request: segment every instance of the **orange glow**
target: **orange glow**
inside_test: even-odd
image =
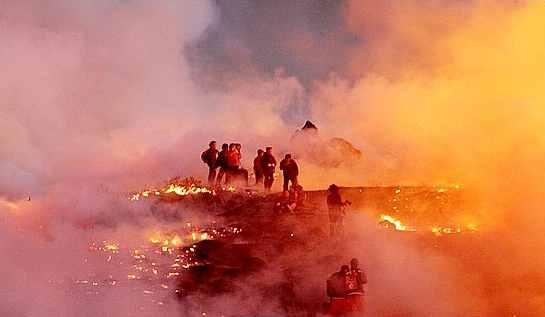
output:
[[[169,183],[161,188],[152,188],[136,192],[130,193],[129,198],[130,201],[137,201],[146,198],[157,196],[168,195],[186,196],[191,195],[206,194],[210,194],[214,195],[217,194],[217,191],[236,192],[236,188],[232,186],[224,187],[217,189],[212,189],[208,187],[199,185],[195,180],[191,178],[191,179],[182,180],[176,179],[171,180]]]

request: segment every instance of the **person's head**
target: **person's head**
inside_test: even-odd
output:
[[[236,149],[240,151],[241,149],[241,144],[237,144],[239,143],[235,144]]]
[[[357,269],[359,265],[359,261],[355,258],[353,258],[350,262],[351,269]]]
[[[261,156],[265,153],[264,152],[262,149],[258,149],[257,151],[257,155],[260,156]]]
[[[224,143],[222,146],[222,150],[226,151],[226,149],[227,151],[229,147],[227,143]]]
[[[331,184],[328,189],[329,192],[333,193],[337,193],[339,191],[339,187],[337,185],[333,184]]]
[[[216,141],[210,141],[209,143],[209,147],[212,149],[216,149]]]
[[[291,160],[292,158],[291,154],[286,154],[285,157],[286,160]]]
[[[271,154],[272,152],[272,147],[268,146],[270,147],[266,147],[266,153]]]
[[[347,274],[350,270],[350,269],[348,265],[342,265],[339,272],[342,274]]]
[[[229,150],[234,150],[236,148],[236,144],[235,143],[231,143],[230,145],[229,143]]]

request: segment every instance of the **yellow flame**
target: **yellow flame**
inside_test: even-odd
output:
[[[115,243],[104,242],[103,249],[103,250],[108,251],[114,253],[118,252],[119,250],[119,245]]]
[[[206,187],[193,184],[186,186],[174,183],[170,183],[161,189],[148,189],[143,191],[130,194],[129,200],[133,201],[137,201],[144,197],[145,198],[152,196],[152,195],[159,196],[162,194],[175,194],[179,196],[185,196],[206,193],[213,194],[214,192]],[[223,190],[234,192],[236,190],[234,187],[231,186]]]
[[[172,238],[171,243],[172,245],[177,246],[181,244],[182,243],[182,239],[177,235],[176,235]]]
[[[410,228],[405,225],[399,220],[389,215],[382,214],[380,217],[381,221],[385,221],[393,225],[396,230],[401,231],[415,231],[415,230]]]

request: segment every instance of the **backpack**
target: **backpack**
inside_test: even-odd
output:
[[[201,159],[204,163],[209,164],[209,160],[208,153],[209,155],[209,150],[205,150],[201,155]]]

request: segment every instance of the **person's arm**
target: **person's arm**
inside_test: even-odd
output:
[[[294,168],[294,175],[297,176],[298,176],[299,172],[298,164],[294,161],[293,160]]]
[[[362,284],[367,284],[368,281],[365,273],[366,272],[360,271],[360,278],[359,276],[361,284],[364,285]]]

